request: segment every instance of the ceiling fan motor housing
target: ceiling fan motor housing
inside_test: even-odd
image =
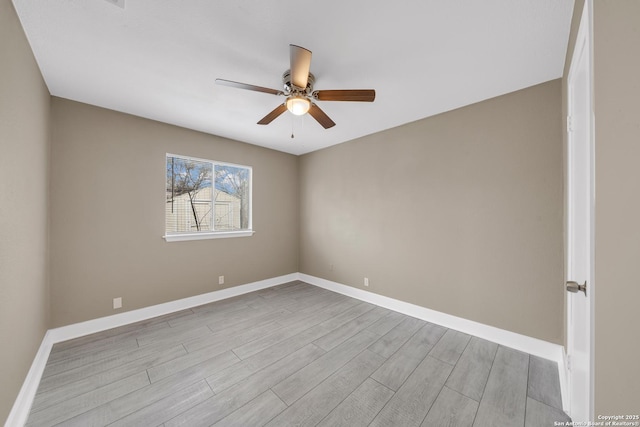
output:
[[[309,73],[307,84],[306,88],[300,88],[294,85],[291,81],[291,72],[292,71],[288,70],[283,73],[282,77],[284,88],[285,95],[287,96],[295,94],[300,95],[309,96],[313,91],[313,86],[315,82],[315,78],[313,74]]]

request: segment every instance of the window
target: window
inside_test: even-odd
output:
[[[166,159],[166,176],[165,241],[174,241],[228,237],[249,236],[253,234],[251,222],[251,194],[252,172],[251,167],[167,154]]]

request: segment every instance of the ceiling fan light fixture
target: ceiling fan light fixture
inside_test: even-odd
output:
[[[309,100],[304,97],[292,96],[287,99],[286,104],[287,109],[294,115],[301,116],[305,114],[309,111],[311,104]]]

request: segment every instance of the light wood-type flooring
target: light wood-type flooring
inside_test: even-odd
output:
[[[557,366],[553,362],[301,282],[294,282],[56,344],[51,353],[28,420],[28,426],[212,426],[459,426],[553,426],[555,421],[569,420],[562,411]]]

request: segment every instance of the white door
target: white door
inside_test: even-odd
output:
[[[586,292],[579,289],[577,293],[567,292],[567,335],[569,414],[574,421],[593,421],[593,309],[594,287],[593,281],[594,191],[594,161],[591,62],[590,0],[585,3],[568,77],[568,110],[569,116],[567,122],[568,133],[567,162],[567,255],[566,276],[567,282],[575,282],[581,285],[586,283]]]

